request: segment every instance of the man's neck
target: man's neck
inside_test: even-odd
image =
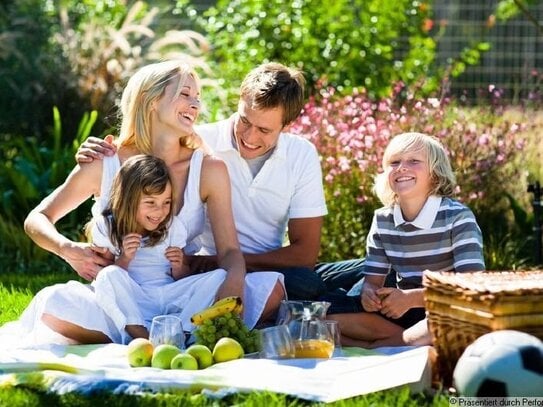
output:
[[[242,157],[247,163],[252,174],[253,178],[255,177],[264,165],[264,164],[273,153],[274,149],[271,149],[264,154],[260,156],[254,158],[250,158],[250,159]],[[233,147],[239,152],[239,149],[237,144],[237,140],[233,133],[231,138]]]

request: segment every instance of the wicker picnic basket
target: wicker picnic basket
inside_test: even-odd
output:
[[[461,273],[443,273],[426,271],[423,277],[424,295],[430,330],[437,354],[437,374],[442,383],[447,386],[452,385],[452,376],[456,363],[468,345],[480,336],[491,331],[509,329],[526,332],[543,340],[543,270],[532,271]]]

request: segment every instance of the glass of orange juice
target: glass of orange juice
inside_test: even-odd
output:
[[[295,340],[295,358],[330,358],[334,351],[334,344],[328,340],[320,339],[307,339],[303,340]]]
[[[300,333],[298,337],[294,338],[295,350],[296,358],[330,358],[334,351],[334,340],[324,320],[316,320],[306,320],[300,321]]]

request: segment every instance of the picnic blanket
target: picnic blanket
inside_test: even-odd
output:
[[[48,345],[32,349],[10,349],[0,350],[0,386],[10,386],[39,381],[49,391],[58,393],[79,392],[86,394],[102,390],[118,393],[138,394],[142,392],[174,392],[178,391],[205,392],[218,395],[233,392],[269,391],[286,394],[311,401],[330,402],[408,384],[414,393],[431,387],[430,355],[432,347],[383,348],[371,351],[358,348],[344,348],[344,356],[327,359],[297,359],[277,360],[245,358],[214,365],[206,369],[196,371],[174,370],[163,370],[149,367],[131,368],[127,362],[126,345],[108,344],[104,345]]]

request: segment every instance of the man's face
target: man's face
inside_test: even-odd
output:
[[[250,107],[246,100],[240,99],[238,106],[238,113],[234,125],[234,135],[237,141],[239,151],[241,156],[245,159],[250,159],[258,157],[273,149],[276,145],[281,131],[283,127],[282,121],[283,117],[283,107],[257,110]]]

